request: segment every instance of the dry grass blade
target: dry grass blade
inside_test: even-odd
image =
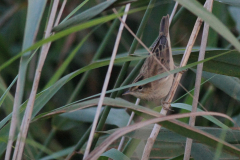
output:
[[[13,160],[20,160],[22,159],[22,155],[25,143],[25,140],[27,135],[30,122],[35,99],[37,91],[43,65],[45,61],[49,48],[51,43],[48,43],[42,47],[41,53],[37,69],[36,71],[32,89],[30,96],[25,112],[22,122],[19,134],[18,135],[18,136],[14,153],[13,158]],[[53,6],[46,31],[45,38],[49,37],[51,33],[51,31],[54,21],[57,10],[57,5],[58,7],[59,0],[54,0]]]
[[[191,35],[187,46],[181,62],[180,67],[182,67],[186,65],[197,36],[202,23],[202,19],[198,18],[195,24]],[[160,113],[164,115],[168,114],[167,113],[167,110],[165,109],[164,108],[169,108],[172,100],[175,94],[177,88],[180,83],[179,83],[182,76],[182,73],[177,73],[177,75],[175,76],[173,84],[171,89],[166,99],[164,100],[168,103],[163,104],[163,108],[161,111]],[[147,141],[142,158],[142,160],[147,160],[149,156],[153,145],[159,132],[161,128],[161,126],[157,124],[155,124],[151,134]],[[170,45],[170,38],[168,38],[169,42]],[[206,6],[206,2],[205,5],[203,6]],[[171,48],[170,46],[169,48]]]
[[[169,27],[171,23],[176,12],[178,6],[178,2],[175,2],[175,4],[173,10],[169,19]]]
[[[83,159],[88,156],[88,155],[90,151],[91,146],[93,139],[95,130],[96,130],[97,123],[100,115],[101,109],[106,92],[112,70],[114,62],[118,48],[120,41],[124,25],[122,24],[126,22],[127,14],[126,14],[129,10],[130,8],[130,4],[131,3],[127,4],[124,13],[126,13],[123,16],[123,23],[121,23],[119,29],[118,33],[114,47],[113,51],[109,65],[107,73],[105,79],[103,87],[101,93],[100,99],[98,103],[97,109],[92,126],[87,145],[84,155],[84,157]]]
[[[64,0],[62,3],[62,5],[57,18],[55,22],[54,27],[56,27],[59,23],[60,19],[64,9],[67,2],[67,0]]]
[[[203,63],[199,63],[197,67],[196,80],[195,84],[194,97],[192,105],[192,112],[197,112],[198,101],[199,97],[201,83],[202,71],[203,67]],[[198,61],[199,61],[203,60],[205,56],[205,52],[207,44],[208,35],[209,29],[209,25],[206,23],[204,23],[204,27],[203,32],[201,44]],[[185,160],[189,160],[190,158],[192,143],[193,140],[188,138],[187,139],[185,148],[184,159]],[[208,3],[207,8],[210,12],[212,11],[213,1],[214,0],[209,0],[207,1]],[[192,116],[191,118],[190,116],[189,124],[190,126],[194,126],[195,124],[196,117]]]
[[[160,115],[159,113],[148,108],[138,105],[135,104],[135,105],[129,102],[119,98],[115,99],[105,97],[103,103],[103,105],[114,106],[114,107],[123,108],[127,108],[138,112],[145,113],[152,116],[159,117]],[[84,109],[95,106],[98,104],[99,100],[99,98],[95,99],[94,99],[76,104],[75,104],[71,106],[63,107],[59,109],[54,110],[49,113],[45,113],[41,114],[34,119],[33,121],[35,121],[41,118],[49,118],[49,117],[54,115],[59,114],[70,112],[73,112],[79,110]]]
[[[230,117],[224,114],[212,112],[199,112],[197,113],[189,113],[174,115],[167,116],[156,118],[142,122],[138,123],[128,126],[122,128],[118,130],[112,134],[100,145],[87,156],[85,160],[94,160],[98,158],[107,148],[107,147],[117,139],[125,134],[140,128],[150,124],[156,123],[164,121],[168,121],[168,120],[176,122],[178,122],[173,120],[174,119],[182,118],[192,116],[198,116],[209,115],[220,116],[228,119],[232,121],[233,121]],[[216,141],[224,144],[225,145],[235,149],[236,151],[237,149],[240,153],[240,149],[237,148],[213,136],[202,131],[192,127],[185,124],[183,124],[181,125],[185,128],[191,129],[191,130],[201,134]]]

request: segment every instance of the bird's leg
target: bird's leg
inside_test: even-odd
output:
[[[170,104],[172,103],[162,100],[161,102],[163,110],[164,109],[170,111],[175,111],[170,108],[172,106]],[[169,106],[169,108],[165,107],[164,104],[168,104]]]

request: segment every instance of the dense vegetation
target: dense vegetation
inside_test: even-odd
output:
[[[23,153],[21,159],[66,159],[64,158],[78,159],[83,157],[94,117],[111,58],[120,23],[118,16],[123,15],[126,2],[131,2],[130,10],[127,17],[126,24],[147,47],[151,46],[159,34],[159,24],[162,16],[171,15],[176,1],[158,0],[145,1],[141,0],[115,0],[103,1],[97,0],[71,1],[67,2],[60,19],[60,23],[51,28],[50,22],[54,25],[62,5],[66,1],[48,0],[35,0],[25,1],[0,1],[0,97],[0,159],[4,159],[6,154],[9,132],[15,136],[12,146],[11,157],[18,150],[16,142],[22,121],[26,128],[27,136]],[[170,26],[171,47],[176,67],[180,65],[197,17],[201,18],[210,25],[201,82],[198,108],[202,111],[208,111],[222,113],[230,118],[209,115],[198,116],[196,120],[196,127],[188,128],[189,116],[172,121],[161,121],[162,128],[154,144],[150,157],[152,159],[183,159],[186,137],[194,138],[191,154],[192,159],[238,159],[240,153],[239,144],[240,138],[238,128],[240,114],[240,83],[239,79],[240,75],[240,43],[238,42],[240,30],[240,3],[236,0],[228,0],[214,1],[212,13],[208,12],[199,4],[205,1],[177,0],[180,4]],[[127,134],[121,152],[116,150],[121,139],[113,134],[118,128],[123,128],[120,133],[128,131],[122,127],[126,126],[132,111],[135,112],[134,122],[139,123],[143,118],[148,121],[159,116],[159,112],[162,108],[160,102],[141,101],[139,107],[135,105],[136,98],[129,96],[122,96],[122,94],[138,73],[144,60],[148,56],[147,51],[133,36],[128,30],[124,29],[121,38],[106,94],[103,104],[104,110],[97,128],[92,145],[92,149],[96,148],[101,145],[104,140],[110,141],[109,137],[116,140],[105,150],[100,159],[105,159],[109,157],[113,159],[141,159],[145,144],[151,132],[153,125],[143,126]],[[202,37],[203,27],[201,27],[189,59],[187,65],[173,70],[172,74],[187,69],[180,82],[183,87],[178,87],[171,105],[173,111],[169,111],[168,115],[177,115],[190,112],[193,101],[197,63]],[[11,129],[13,106],[15,106],[16,132]],[[142,84],[159,79],[159,77],[153,77],[145,81],[141,81]],[[22,117],[28,115],[31,122],[28,129],[27,120]],[[32,86],[36,86],[36,98],[29,101],[35,94]],[[52,20],[50,15],[54,13],[54,7],[58,10]],[[113,12],[113,7],[117,10],[119,15]],[[36,69],[43,63],[42,70]],[[50,44],[50,50],[47,49],[46,44]],[[94,150],[101,155],[101,150]],[[34,108],[31,114],[31,104]],[[232,123],[230,117],[236,122]],[[36,78],[40,72],[40,78]]]

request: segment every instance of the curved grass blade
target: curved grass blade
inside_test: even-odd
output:
[[[212,116],[202,116],[212,122],[218,126],[225,129],[229,129],[229,127],[224,124],[220,121],[214,117]],[[170,105],[173,107],[183,109],[190,111],[192,110],[192,106],[187,104],[179,103],[174,103]],[[198,112],[202,112],[204,111],[198,108],[197,111]]]
[[[59,24],[58,26],[54,27],[52,31],[57,32],[65,29],[74,25],[76,25],[80,23],[88,20],[101,13],[102,12],[111,5],[115,2],[117,1],[115,0],[108,0],[110,1],[106,1],[99,4],[73,17],[67,20],[63,23]]]
[[[41,118],[46,117],[52,116],[58,114],[66,113],[69,112],[73,112],[82,109],[88,108],[94,106],[95,106],[98,104],[99,98],[95,99],[79,103],[68,106],[64,106],[49,112],[41,114],[32,120],[35,121]],[[159,116],[160,114],[148,108],[138,105],[136,105],[134,104],[119,98],[114,99],[106,97],[105,98],[103,102],[104,105],[114,106],[120,108],[126,108],[131,109],[135,111],[139,112],[153,116]]]
[[[118,107],[124,107],[135,110],[136,111],[141,112],[144,114],[148,114],[154,116],[158,117],[162,115],[149,109],[145,108],[141,106],[136,106],[133,104],[126,101],[119,99],[115,99],[107,98],[104,100],[104,104],[106,105]],[[37,119],[39,118],[47,116],[51,116],[55,114],[63,113],[68,112],[73,112],[80,109],[84,109],[84,108],[93,106],[97,105],[99,99],[93,99],[95,100],[90,100],[85,102],[73,105],[74,106],[63,107],[46,114],[43,114],[37,117],[36,118],[35,120],[39,120]],[[173,125],[171,121],[167,123],[171,123],[171,125],[163,125],[167,128],[169,128],[169,126]],[[234,135],[234,138],[230,138],[231,141],[234,140],[236,141],[236,137]],[[209,143],[205,140],[205,144],[206,143],[211,146],[213,142]],[[180,129],[182,126],[179,128],[173,130],[176,132],[176,130],[183,130],[181,129]],[[200,141],[204,138],[202,138],[196,139]],[[215,140],[214,145],[215,145],[219,142],[217,142]],[[214,135],[219,132],[214,131],[213,133],[215,133]],[[208,132],[211,132],[211,130],[209,131],[208,129]],[[182,133],[181,135],[186,135]],[[145,116],[144,116],[145,118],[147,117]],[[179,132],[179,131],[177,132],[178,134]],[[150,129],[149,132],[150,134]],[[209,139],[209,134],[208,137]],[[206,137],[206,134],[205,135]]]
[[[97,159],[106,149],[110,144],[118,138],[124,135],[125,134],[142,127],[151,124],[158,122],[161,125],[179,134],[199,141],[210,146],[215,147],[219,143],[223,144],[225,150],[232,153],[233,154],[239,156],[240,152],[240,149],[236,148],[236,147],[225,142],[213,136],[195,128],[195,127],[188,126],[188,125],[171,119],[182,118],[191,116],[195,116],[202,115],[200,116],[207,115],[213,115],[224,116],[225,118],[229,117],[223,114],[216,113],[212,112],[206,112],[204,113],[192,113],[173,115],[165,116],[158,118],[156,118],[142,122],[129,126],[119,129],[111,135],[100,145],[94,150],[90,153],[88,157],[86,157],[86,160],[95,159]]]
[[[65,118],[75,121],[84,122],[92,123],[94,119],[94,114],[95,116],[96,108],[94,107],[90,108],[89,108],[73,112],[69,113],[65,113],[58,116],[62,119]],[[125,109],[120,109],[112,108],[108,116],[105,124],[112,125],[114,125],[118,127],[123,127],[127,125],[128,120],[130,116],[129,115],[126,111]],[[52,120],[56,123],[60,123],[59,122],[58,118],[56,121]],[[53,117],[56,118],[56,117],[57,116]],[[72,121],[71,122],[72,124]]]
[[[69,14],[66,18],[64,18],[60,24],[61,24],[63,23],[67,20],[74,14],[82,7],[90,0],[86,0],[84,1],[80,4],[70,13]]]

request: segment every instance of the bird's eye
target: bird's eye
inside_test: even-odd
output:
[[[138,89],[141,90],[144,88],[142,86],[138,86]]]

